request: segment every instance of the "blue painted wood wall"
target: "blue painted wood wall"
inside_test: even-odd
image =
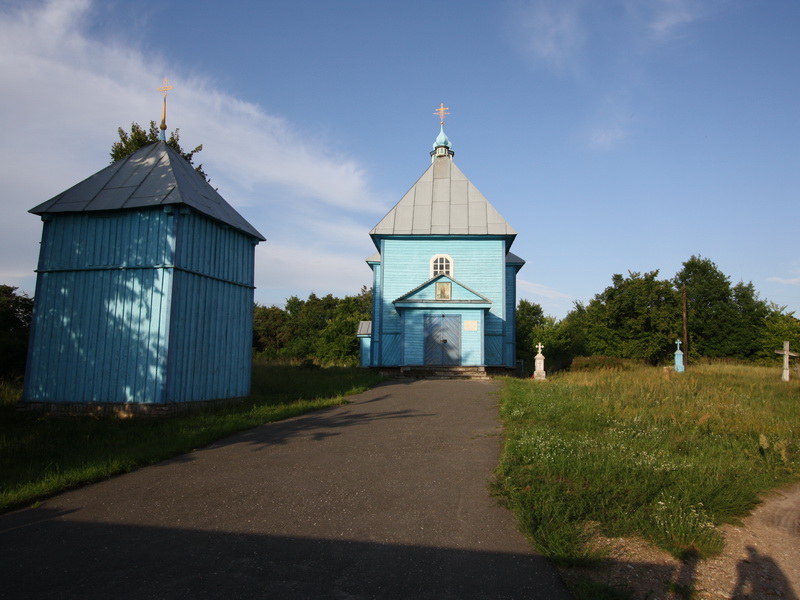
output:
[[[24,396],[25,401],[43,402],[170,403],[243,396],[249,393],[250,379],[255,238],[203,216],[187,207],[155,207],[150,209],[104,212],[45,214]]]
[[[373,333],[371,351],[371,366],[419,365],[424,363],[422,328],[423,315],[447,312],[462,315],[462,321],[479,321],[479,331],[462,331],[462,365],[514,366],[515,267],[506,267],[505,260],[507,252],[506,242],[502,237],[482,236],[392,236],[381,239],[381,262],[371,261],[376,302],[373,307]],[[430,278],[430,260],[437,254],[448,254],[453,260],[453,279],[484,296],[492,302],[490,309],[453,309],[441,307],[428,309],[398,309],[393,302]]]

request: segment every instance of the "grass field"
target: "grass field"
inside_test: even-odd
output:
[[[543,381],[507,379],[502,391],[501,412],[507,435],[503,457],[497,472],[495,491],[517,514],[521,527],[538,550],[563,566],[590,563],[603,554],[590,543],[593,529],[613,537],[638,534],[679,557],[710,557],[721,550],[723,542],[718,526],[745,516],[764,491],[800,478],[800,381],[780,382],[780,368],[721,365],[697,365],[682,375],[651,367],[627,365],[623,368],[568,373]]]
[[[30,504],[64,490],[126,472],[205,445],[238,431],[345,402],[345,395],[365,390],[379,382],[381,378],[368,370],[352,368],[307,368],[296,366],[275,366],[256,361],[253,366],[252,395],[240,403],[203,409],[169,417],[123,419],[115,417],[72,416],[68,417],[16,412],[13,404],[22,396],[19,385],[0,382],[0,512]]]

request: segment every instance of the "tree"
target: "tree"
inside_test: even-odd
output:
[[[131,131],[129,135],[123,128],[118,128],[118,133],[120,140],[112,144],[112,148],[110,153],[113,163],[133,153],[146,145],[159,141],[159,130],[156,122],[151,120],[148,131],[144,130],[140,125],[134,122],[131,125]],[[166,143],[177,152],[193,166],[193,156],[203,149],[202,143],[190,152],[184,152],[179,143],[179,129],[175,129],[167,138]],[[194,168],[207,181],[210,181],[201,164]]]
[[[320,298],[311,292],[307,300],[301,300],[295,296],[290,297],[286,302],[287,321],[286,325],[288,341],[280,353],[285,356],[300,359],[309,359],[316,356],[317,344],[317,338],[332,316],[339,300],[330,294]]]
[[[553,356],[554,360],[558,361],[553,368],[566,368],[570,366],[574,357],[588,355],[586,336],[587,328],[587,313],[586,308],[582,302],[576,301],[572,310],[558,324],[558,338],[563,346],[560,356]],[[548,359],[553,353],[548,350]]]
[[[752,358],[758,350],[768,316],[773,312],[768,303],[760,299],[752,284],[740,283],[731,288],[730,279],[710,260],[697,256],[693,256],[683,264],[683,269],[676,274],[673,282],[677,289],[686,284],[688,309],[689,351],[692,355],[713,358],[719,357]]]
[[[5,285],[0,285],[0,377],[13,377],[23,375],[27,356],[28,341],[33,307],[33,299],[24,294],[16,294],[17,288]]]
[[[618,274],[612,275],[612,285],[595,297],[586,308],[586,345],[591,354],[643,360],[653,364],[666,360],[673,352],[673,344],[680,331],[680,310],[679,298],[670,281],[657,279],[659,270],[643,274],[630,271],[628,278]]]
[[[317,339],[316,350],[316,356],[322,363],[352,366],[358,366],[360,349],[358,339],[355,335],[359,321],[370,319],[372,304],[372,289],[364,286],[358,296],[347,296],[339,301],[327,323]]]
[[[525,299],[521,299],[516,310],[516,350],[517,358],[524,361],[524,366],[533,368],[535,354],[534,345],[539,341],[536,337],[537,328],[541,327],[545,320],[543,309],[539,304],[531,302]]]
[[[529,374],[533,372],[537,351],[536,344],[541,343],[544,347],[542,351],[546,358],[545,366],[547,372],[552,373],[569,367],[574,356],[585,354],[584,345],[585,330],[583,322],[585,310],[582,304],[576,303],[574,309],[562,321],[545,314],[539,304],[523,299],[519,303],[516,313],[517,357],[523,361],[525,373]]]
[[[288,341],[287,320],[287,313],[280,308],[275,306],[268,307],[255,304],[254,308],[253,329],[253,350],[270,358],[276,357]]]
[[[285,310],[275,306],[269,307],[254,305],[253,334],[253,351],[271,358],[279,356],[301,360],[315,360],[323,364],[354,365],[359,364],[359,346],[356,334],[358,321],[370,319],[372,304],[372,289],[364,286],[358,295],[338,299],[329,294],[321,298],[311,293],[306,301],[294,296],[287,298]]]
[[[800,319],[795,318],[794,313],[786,313],[779,307],[773,307],[771,314],[767,316],[765,326],[761,333],[761,338],[759,342],[759,349],[755,357],[764,364],[776,364],[782,362],[783,358],[775,353],[776,350],[783,350],[783,341],[789,341],[791,351],[796,352],[800,347]],[[791,359],[795,362],[799,359]]]
[[[739,282],[732,289],[732,299],[737,315],[736,329],[730,337],[735,347],[732,357],[741,358],[753,358],[761,348],[761,344],[768,322],[768,317],[778,308],[770,306],[766,301],[760,299],[752,283]]]
[[[683,264],[683,269],[676,274],[674,281],[675,286],[680,289],[682,285],[686,285],[688,310],[689,352],[695,356],[718,357],[729,356],[736,348],[730,341],[730,335],[734,332],[736,325],[736,312],[732,302],[732,294],[729,278],[710,260],[697,256],[693,256]]]

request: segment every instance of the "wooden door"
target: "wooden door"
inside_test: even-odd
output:
[[[461,359],[461,315],[425,315],[424,324],[425,349],[424,356],[426,365],[446,365],[451,366],[460,365]]]

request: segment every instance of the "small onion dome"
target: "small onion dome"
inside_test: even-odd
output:
[[[440,129],[440,132],[435,141],[433,145],[434,151],[438,147],[443,146],[449,148],[453,147],[447,136],[443,130],[443,124]]]
[[[441,125],[440,132],[435,141],[432,147],[431,156],[448,156],[452,157],[455,153],[451,150],[452,145],[443,129],[443,125]]]

